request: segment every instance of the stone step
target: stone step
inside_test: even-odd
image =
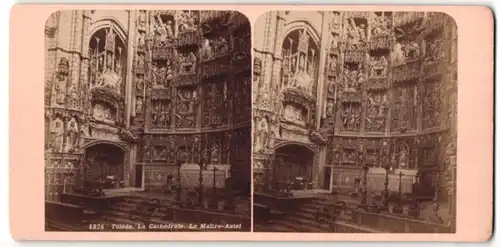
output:
[[[301,226],[303,227],[307,227],[310,231],[315,232],[328,232],[330,229],[328,225],[328,224],[321,222],[316,221],[316,219],[312,216],[305,214],[307,215],[301,215],[295,214],[288,217],[288,219],[296,224]]]
[[[110,205],[110,208],[114,210],[125,211],[131,211],[136,209],[137,208],[137,204],[121,202],[119,203],[115,203],[117,204]]]

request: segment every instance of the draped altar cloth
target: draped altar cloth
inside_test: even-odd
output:
[[[395,169],[393,172],[389,172],[388,179],[388,188],[390,192],[399,192],[399,186],[400,178],[399,173],[402,173],[401,180],[401,193],[412,193],[412,187],[415,181],[416,175],[416,170],[399,169]],[[386,173],[385,169],[381,168],[372,168],[368,170],[367,177],[367,187],[369,192],[380,192],[384,191],[385,187],[385,179]]]
[[[213,168],[215,167],[218,169],[215,173],[215,184],[217,188],[225,188],[225,180],[229,177],[229,173],[230,165],[214,164],[216,165],[207,165],[206,168],[202,171],[203,181],[203,186],[206,188],[212,188],[214,180],[214,173]],[[200,168],[198,164],[183,164],[181,167],[181,186],[188,187],[199,187]]]

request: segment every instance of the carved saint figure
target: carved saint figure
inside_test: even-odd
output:
[[[387,60],[385,57],[386,56],[380,56],[378,59],[374,57],[371,57],[370,60],[371,60],[370,63],[371,68],[370,73],[370,77],[385,77],[387,74],[388,61]]]
[[[269,82],[267,81],[263,81],[261,85],[261,89],[259,90],[261,94],[261,96],[259,100],[261,109],[265,109],[267,108],[271,105],[269,103],[270,97]],[[260,81],[260,78],[256,80],[259,80],[256,82]]]
[[[222,36],[220,36],[215,42],[215,53],[220,54],[226,54],[228,51],[228,43],[226,39]]]
[[[268,131],[269,131],[268,126],[267,120],[264,116],[260,121],[258,131],[257,133],[256,148],[257,151],[261,151],[265,148],[267,143]]]
[[[137,69],[142,70],[143,70],[145,65],[145,61],[144,61],[145,59],[143,54],[139,54],[137,58]]]
[[[160,73],[161,78],[164,78],[165,82],[164,86],[167,87],[170,85],[170,81],[174,80],[173,79],[173,74],[172,69],[171,62],[172,61],[168,60],[167,61],[166,67],[162,67]]]
[[[333,16],[333,19],[330,25],[330,29],[334,32],[339,33],[342,25],[342,19],[339,12],[335,12]]]
[[[56,104],[60,105],[64,105],[65,101],[65,93],[63,83],[64,85],[64,81],[57,81],[55,84],[55,86]]]
[[[349,124],[350,128],[348,129],[354,130],[358,129],[359,125],[359,116],[360,118],[359,110],[358,112],[355,108],[351,108]]]
[[[361,25],[357,26],[353,18],[349,18],[349,23],[347,27],[347,34],[348,38],[347,40],[348,48],[351,49],[359,49],[364,43],[366,39],[366,35],[365,26],[364,24],[359,24]]]
[[[69,151],[74,149],[76,144],[77,144],[77,138],[79,133],[78,128],[77,122],[75,118],[74,117],[68,122],[67,127],[67,131],[66,150]]]
[[[144,87],[144,79],[141,75],[140,77],[137,77],[136,82],[136,91],[138,92],[142,92]]]
[[[338,48],[338,36],[336,35],[335,34],[332,38],[331,44],[330,45],[330,49],[333,50]]]
[[[143,106],[142,98],[137,98],[136,103],[136,114],[142,114],[142,110]]]
[[[51,136],[53,149],[56,152],[60,152],[62,151],[63,141],[64,128],[64,124],[62,120],[58,118],[56,118],[52,124],[51,132]]]
[[[408,167],[408,159],[407,154],[408,156],[408,151],[406,147],[402,146],[401,147],[401,148],[399,156],[399,160],[398,164],[400,168],[404,168]]]
[[[372,23],[373,23],[372,34],[375,36],[388,35],[390,34],[389,27],[389,18],[386,17],[388,16],[382,15],[381,16],[375,15],[375,17]]]
[[[213,56],[213,51],[210,40],[208,39],[204,39],[202,49],[202,56],[207,60],[212,58]]]
[[[155,87],[160,88],[164,86],[163,84],[165,81],[167,74],[167,68],[162,66],[156,72],[156,83]]]
[[[335,81],[333,80],[329,80],[328,83],[328,92],[330,93],[334,93],[335,91]]]
[[[148,85],[151,86],[155,87],[157,86],[159,82],[158,73],[158,68],[156,63],[154,62],[152,63],[151,72],[151,80]]]
[[[106,57],[106,68],[107,70],[111,70],[113,67],[113,59],[111,53],[108,53]]]
[[[420,47],[418,43],[414,41],[411,41],[407,46],[405,50],[406,52],[406,58],[411,59],[409,60],[414,60],[419,58],[420,56]]]
[[[360,64],[358,68],[357,74],[358,76],[356,82],[357,80],[357,84],[356,85],[358,89],[361,89],[361,87],[364,83],[365,81],[365,77],[362,65]]]
[[[180,54],[179,58],[180,68],[180,73],[183,74],[191,74],[196,72],[196,59],[197,61],[196,55],[192,52],[185,54]]]
[[[145,26],[147,22],[146,12],[144,11],[140,11],[139,16],[139,26]]]
[[[144,49],[145,47],[145,35],[144,33],[140,33],[138,36],[138,39],[137,44],[138,48]]]
[[[348,108],[345,108],[342,115],[343,121],[343,128],[347,130],[357,130],[358,126],[359,126],[359,116],[360,118],[359,110],[355,109],[357,108],[350,107],[346,107]]]
[[[219,162],[219,157],[220,151],[219,144],[215,142],[211,148],[211,160],[212,164],[218,164]]]
[[[196,29],[195,23],[196,19],[194,12],[190,11],[184,11],[180,14],[179,21],[179,30],[180,32],[195,31]]]
[[[329,61],[329,65],[328,67],[330,71],[330,72],[334,73],[336,72],[337,58],[336,56],[332,56]]]
[[[155,31],[159,36],[161,45],[167,45],[168,43],[168,39],[173,38],[174,34],[173,29],[173,24],[171,20],[167,20],[165,24],[159,15],[157,15],[155,19],[156,19]]]
[[[158,114],[158,120],[157,124],[160,128],[161,127],[165,126],[166,121],[166,117],[165,110],[164,112],[162,108],[161,110]]]
[[[403,45],[399,42],[394,45],[394,46],[392,54],[392,58],[394,65],[397,65],[404,64],[406,59],[403,49]]]
[[[328,117],[329,117],[333,116],[334,112],[334,106],[332,101],[328,101],[326,108],[326,113]]]

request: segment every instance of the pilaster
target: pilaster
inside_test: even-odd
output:
[[[124,120],[126,129],[130,127],[130,117],[132,112],[135,105],[135,98],[133,92],[133,80],[134,76],[133,71],[133,64],[135,52],[134,52],[136,32],[137,32],[136,27],[136,10],[130,10],[129,12],[128,27],[129,25],[128,32],[127,55],[127,68],[125,84],[126,82],[125,96],[126,94],[125,101],[125,118]]]
[[[322,23],[322,27],[320,45],[320,54],[318,70],[317,91],[316,115],[315,120],[315,129],[320,128],[321,120],[324,116],[326,104],[325,83],[326,85],[325,74],[325,65],[327,64],[327,60],[329,45],[330,38],[329,29],[329,20],[331,19],[330,12],[323,12]]]

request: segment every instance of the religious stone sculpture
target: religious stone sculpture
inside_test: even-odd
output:
[[[256,143],[256,151],[258,152],[263,151],[266,146],[267,142],[268,134],[269,130],[268,125],[267,118],[264,117],[260,120],[258,130],[257,129]]]
[[[180,13],[179,20],[179,31],[182,32],[196,31],[197,28],[195,22],[196,24],[196,19],[195,12],[193,11],[183,11]]]
[[[373,57],[370,58],[370,77],[386,77],[387,75],[388,62],[385,56],[381,56],[377,58]]]
[[[59,118],[57,118],[53,120],[51,130],[51,142],[53,146],[52,150],[55,152],[62,152],[63,142],[64,129],[64,125],[63,121]]]
[[[78,125],[76,120],[74,117],[68,122],[67,126],[66,135],[67,135],[66,144],[65,146],[66,152],[71,151],[75,148],[77,144],[77,140],[79,132],[78,129]]]
[[[390,19],[385,15],[375,15],[375,16],[372,22],[372,35],[375,36],[383,36],[390,35],[390,28],[389,30],[390,23],[389,25]]]
[[[353,50],[360,49],[364,47],[366,40],[366,35],[365,24],[362,23],[357,25],[353,18],[350,18],[348,23],[347,26],[347,45],[348,49]]]

